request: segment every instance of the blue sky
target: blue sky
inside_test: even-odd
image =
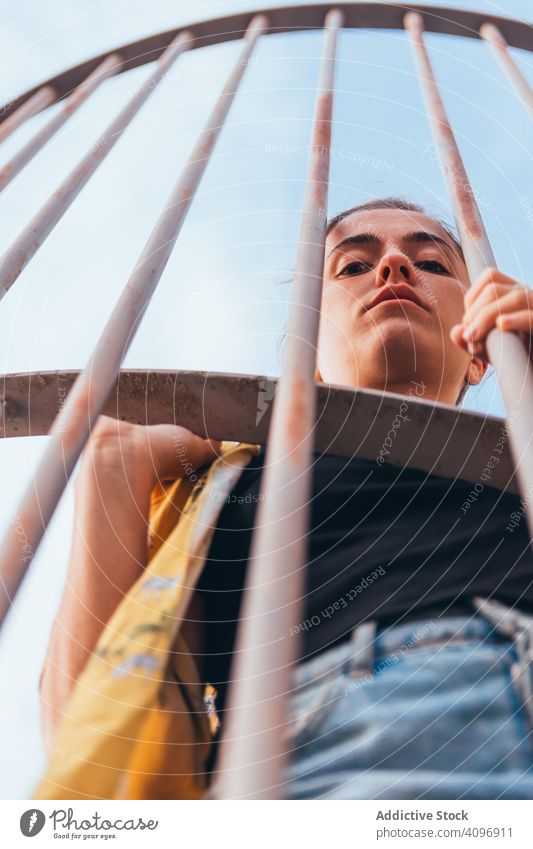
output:
[[[190,368],[262,374],[279,373],[277,342],[286,317],[289,279],[294,261],[322,37],[318,32],[264,38],[257,49],[177,246],[124,365],[142,368]],[[83,367],[149,233],[239,48],[235,43],[183,55],[0,306],[1,372]],[[330,213],[379,194],[400,194],[427,205],[431,212],[450,217],[442,178],[426,150],[431,139],[408,44],[402,32],[343,32],[340,44],[330,194]],[[533,208],[532,148],[533,123],[515,98],[485,44],[431,35],[427,38],[439,80],[501,269],[529,283],[533,256],[533,215],[528,215],[523,199]],[[202,2],[189,5],[163,0],[48,0],[38,3],[23,0],[0,11],[0,101],[5,101],[36,82],[106,48],[189,21],[255,7],[253,3]],[[16,798],[28,795],[44,760],[38,725],[37,680],[66,568],[72,520],[71,491],[66,492],[0,642],[0,668],[5,694],[0,712],[1,797]],[[146,66],[107,82],[0,197],[2,251],[104,128],[119,107],[151,71]],[[6,440],[0,447],[3,486],[0,495],[1,516],[11,514],[45,444],[45,438]],[[466,406],[500,415],[502,409],[494,377],[481,390],[470,393]],[[532,13],[529,0],[505,3],[461,2],[462,7],[521,17]],[[18,131],[0,152],[0,166],[47,118],[40,115]],[[533,56],[514,50],[519,65],[533,84]],[[207,322],[207,334],[200,341],[195,328]]]

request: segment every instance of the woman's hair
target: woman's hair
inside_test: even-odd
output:
[[[431,214],[423,207],[419,205],[408,201],[401,197],[389,196],[387,197],[375,199],[342,211],[338,213],[328,220],[326,231],[327,235],[339,223],[348,217],[355,213],[383,209],[394,209],[419,213],[424,214],[440,225],[454,243],[464,262],[464,254],[458,236],[450,226],[442,219]]]
[[[391,196],[379,198],[363,203],[342,211],[338,213],[328,220],[326,231],[327,235],[339,223],[353,214],[359,212],[370,211],[382,209],[394,209],[414,212],[426,215],[441,226],[442,229],[446,232],[457,248],[460,255],[464,262],[464,254],[458,236],[450,226],[439,217],[432,215],[420,205],[408,201],[401,197]],[[465,379],[459,395],[456,401],[457,405],[461,403],[469,387],[469,382]]]

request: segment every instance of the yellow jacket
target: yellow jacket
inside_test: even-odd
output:
[[[155,487],[151,496],[148,564],[145,570],[121,602],[104,629],[93,652],[77,682],[55,734],[47,767],[31,798],[38,799],[201,799],[209,785],[205,765],[212,746],[212,735],[204,701],[204,685],[179,628],[205,562],[210,543],[222,506],[246,464],[259,453],[260,445],[224,442],[218,459],[200,471],[194,485],[187,477]]]

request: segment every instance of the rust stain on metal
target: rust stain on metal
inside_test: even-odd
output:
[[[323,203],[323,197],[326,190],[329,172],[331,136],[331,122],[333,99],[333,94],[330,90],[321,94],[318,102],[316,123],[313,138],[313,149],[312,154],[313,158],[310,178],[315,181],[312,187],[313,195],[319,203]]]
[[[13,166],[11,162],[8,162],[0,171],[0,186],[3,186],[4,183],[7,182],[13,170]]]
[[[38,374],[31,374],[30,376],[32,384],[36,384],[41,387],[45,387],[49,385],[52,379],[50,376],[40,373]]]
[[[291,376],[290,391],[290,403],[286,415],[286,425],[289,450],[292,455],[292,459],[298,463],[306,462],[306,453],[303,446],[310,430],[315,422],[310,421],[310,417],[312,402],[310,391],[314,391],[314,384],[311,388],[309,382],[301,372],[297,371]]]
[[[484,237],[484,229],[471,186],[451,125],[447,116],[423,38],[424,33],[423,18],[419,13],[410,12],[404,16],[404,25],[411,33],[422,71],[421,82],[427,98],[430,117],[439,139],[445,173],[456,200],[462,223],[470,238],[477,240]]]
[[[450,176],[455,195],[460,208],[462,222],[469,235],[474,239],[483,238],[483,230],[477,205],[474,198],[473,191],[454,137],[453,131],[448,121],[444,120],[437,123],[439,132],[448,151]]]
[[[19,407],[15,400],[9,397],[2,397],[2,418],[5,422],[10,421],[18,417],[19,411]]]
[[[72,114],[84,101],[88,96],[88,92],[81,86],[71,94],[65,102],[62,108],[62,112],[66,114]]]
[[[122,62],[118,53],[112,53],[105,58],[77,87],[67,98],[62,108],[62,112],[67,115],[75,111],[90,95],[95,89],[111,75],[119,71]]]

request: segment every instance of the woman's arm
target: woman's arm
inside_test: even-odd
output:
[[[45,740],[51,745],[54,729],[75,684],[97,642],[99,635],[121,600],[141,574],[147,563],[148,523],[151,491],[158,480],[179,478],[184,475],[184,466],[197,468],[215,458],[218,444],[200,438],[184,428],[168,425],[141,427],[101,416],[82,457],[74,487],[75,499],[75,519],[66,584],[53,625],[40,681],[42,727]]]

